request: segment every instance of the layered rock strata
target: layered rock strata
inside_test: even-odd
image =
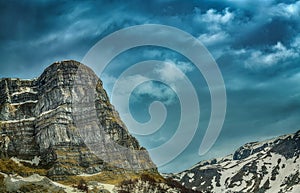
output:
[[[97,123],[105,130],[101,134],[103,138],[107,138],[112,141],[128,150],[126,155],[118,155],[118,149],[102,143],[97,143],[96,145],[102,144],[101,150],[114,149],[115,153],[108,155],[111,151],[104,151],[109,158],[111,163],[89,149],[81,135],[81,129],[74,119],[74,95],[84,89],[84,85],[79,85],[76,81],[79,69],[83,69],[87,78],[95,76],[92,70],[76,61],[65,61],[55,63],[48,67],[38,79],[27,80],[8,78],[0,78],[0,157],[14,157],[24,160],[38,160],[37,167],[48,168],[48,176],[57,180],[61,179],[66,175],[77,175],[83,173],[93,173],[114,168],[120,156],[125,156],[132,168],[147,169],[155,167],[145,150],[141,147],[136,139],[130,135],[126,127],[109,101],[106,91],[103,89],[101,80],[97,78],[97,83],[95,89],[95,108]],[[142,150],[143,153],[136,154],[137,150]],[[87,119],[86,124],[89,124]]]

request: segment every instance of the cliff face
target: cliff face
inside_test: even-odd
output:
[[[26,80],[6,78],[0,80],[0,157],[14,157],[24,160],[34,160],[38,167],[48,168],[48,176],[55,179],[63,178],[64,175],[77,175],[83,173],[95,173],[115,166],[115,163],[109,163],[98,154],[94,154],[86,145],[86,141],[82,138],[80,125],[76,124],[74,120],[74,98],[77,93],[84,89],[84,85],[79,85],[76,81],[79,68],[84,70],[87,74],[87,78],[95,75],[89,68],[75,61],[56,62],[46,69],[39,78],[31,80]],[[104,143],[100,143],[104,146],[100,149],[110,149],[117,150],[110,157],[110,161],[114,161],[117,163],[119,158],[126,156],[133,168],[146,169],[155,167],[146,151],[137,154],[133,151],[142,149],[136,139],[129,134],[127,129],[121,120],[118,114],[110,103],[106,93],[102,86],[101,80],[97,79],[94,102],[97,121],[105,131],[99,140],[103,140],[103,138],[108,138],[116,143],[113,148],[109,144],[106,148]],[[121,145],[128,150],[125,155],[117,151],[118,145]],[[93,140],[98,141],[97,135]],[[85,125],[89,124],[88,119]]]

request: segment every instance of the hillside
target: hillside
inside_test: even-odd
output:
[[[225,192],[231,193],[244,192],[249,192],[260,193],[267,192],[271,193],[280,192],[292,192],[296,193],[300,192],[300,130],[294,134],[286,135],[270,140],[259,142],[248,143],[241,147],[232,154],[222,158],[203,161],[197,164],[190,169],[176,174],[165,175],[171,177],[186,187],[195,190],[206,192],[214,192],[218,193]]]

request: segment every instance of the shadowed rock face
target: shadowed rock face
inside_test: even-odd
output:
[[[0,157],[16,157],[20,159],[31,160],[37,157],[39,158],[38,166],[50,168],[47,175],[55,179],[59,179],[66,175],[74,175],[82,173],[94,173],[114,167],[107,163],[100,157],[93,154],[85,144],[80,134],[78,126],[74,123],[73,108],[72,104],[74,100],[74,85],[79,90],[82,88],[75,82],[78,70],[80,68],[87,72],[87,76],[95,76],[91,69],[75,61],[65,61],[55,63],[48,67],[39,78],[31,80],[26,80],[7,78],[0,79]],[[121,120],[118,114],[110,103],[107,95],[102,86],[101,80],[97,78],[95,102],[96,115],[99,123],[104,129],[105,135],[118,144],[131,150],[141,150],[142,148],[136,139],[129,134],[127,128]],[[147,154],[137,155],[133,154],[126,155],[133,165],[141,169],[146,168],[156,168]],[[111,155],[111,160],[114,160],[114,155]]]

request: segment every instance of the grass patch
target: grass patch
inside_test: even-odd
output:
[[[66,180],[60,181],[58,182],[67,185],[72,185],[77,184],[81,181],[88,181],[86,182],[92,181],[96,181],[102,183],[108,184],[117,185],[121,184],[124,180],[131,180],[140,179],[144,177],[145,176],[150,176],[157,182],[164,182],[165,179],[160,175],[161,174],[145,171],[141,172],[127,171],[115,169],[116,170],[110,171],[104,171],[98,174],[97,174],[90,176],[68,176]]]
[[[4,192],[6,192],[4,181],[4,176],[0,174],[0,192],[6,193]]]
[[[45,176],[47,171],[45,169],[41,169],[33,168],[17,164],[17,163],[10,159],[0,159],[0,171],[7,174],[17,174],[21,176],[26,177],[34,174],[38,174],[44,176]]]

